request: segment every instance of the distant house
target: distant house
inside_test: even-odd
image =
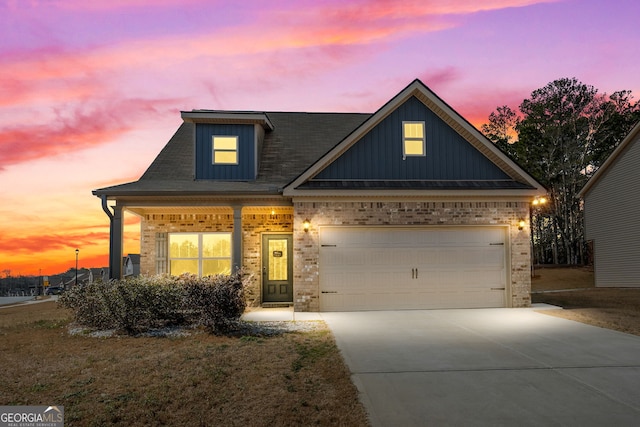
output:
[[[123,277],[134,277],[140,275],[140,254],[128,254],[123,260]]]
[[[62,279],[60,286],[66,289],[69,289],[75,286],[76,284],[81,285],[91,282],[92,274],[91,269],[79,268],[77,274],[73,273],[74,274],[67,273]]]
[[[144,274],[180,274],[185,272],[201,275],[228,273],[243,266],[253,276],[250,304],[293,304],[296,311],[328,311],[491,307],[521,307],[530,305],[530,269],[529,210],[532,199],[546,193],[546,189],[420,81],[415,80],[373,114],[197,110],[181,112],[183,123],[139,180],[93,191],[110,219],[110,275],[121,278],[123,211],[133,212],[141,218],[140,271]]]
[[[91,283],[98,281],[105,281],[109,280],[108,268],[107,267],[103,267],[101,268],[93,268],[89,269],[90,273],[88,282]]]
[[[640,216],[638,212],[640,197],[640,123],[638,123],[587,183],[579,194],[584,201],[585,238],[592,242],[594,258],[595,284],[600,287],[640,287]]]

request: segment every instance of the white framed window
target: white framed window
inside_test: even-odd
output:
[[[213,158],[212,160],[213,164],[238,164],[238,136],[212,136]]]
[[[403,158],[414,156],[426,156],[425,131],[425,123],[418,121],[402,121],[403,131]]]
[[[216,274],[231,274],[231,233],[217,232],[211,233],[169,233],[169,273],[176,276],[185,273],[190,273],[195,274],[201,277]]]

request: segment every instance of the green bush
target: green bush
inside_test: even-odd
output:
[[[130,334],[137,334],[151,329],[172,326],[202,325],[212,331],[225,332],[238,321],[246,306],[244,276],[243,271],[230,275],[219,275],[200,278],[194,275],[138,277],[137,278],[104,282],[97,282],[73,288],[59,298],[60,304],[72,310],[76,322],[89,327],[100,329],[115,329]]]

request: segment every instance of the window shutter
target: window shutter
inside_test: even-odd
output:
[[[167,263],[168,241],[168,233],[156,233],[155,239],[156,245],[156,274],[161,274],[168,273]]]

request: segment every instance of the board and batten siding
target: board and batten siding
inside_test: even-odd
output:
[[[617,157],[584,197],[585,236],[587,240],[592,240],[594,245],[595,285],[603,287],[613,287],[640,286],[640,134],[637,134]]]
[[[474,147],[464,138],[415,97],[411,97],[358,141],[336,160],[317,175],[314,180],[381,180],[510,180],[511,178]],[[426,156],[403,156],[402,125],[403,121],[425,122]]]
[[[258,126],[251,124],[205,124],[197,123],[196,128],[196,154],[195,159],[196,179],[241,180],[254,180],[257,173],[257,148],[258,144],[255,130]],[[238,136],[238,165],[213,165],[213,159],[212,136]]]

